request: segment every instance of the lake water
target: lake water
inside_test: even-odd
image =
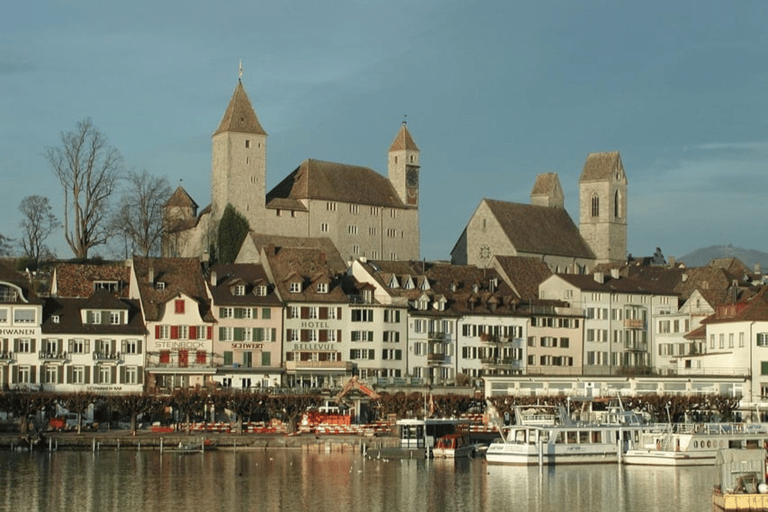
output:
[[[0,510],[147,511],[316,511],[480,511],[639,511],[710,511],[711,488],[717,477],[715,468],[655,468],[611,465],[567,466],[548,468],[489,465],[481,458],[457,461],[369,460],[354,452],[311,452],[304,450],[277,449],[266,451],[218,451],[201,454],[162,454],[156,451],[127,451],[28,453],[0,452]]]

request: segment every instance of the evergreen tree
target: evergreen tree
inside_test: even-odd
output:
[[[231,204],[227,204],[218,227],[218,249],[217,254],[219,263],[233,263],[236,258],[242,244],[249,232],[250,228],[248,221],[239,213],[235,209]]]

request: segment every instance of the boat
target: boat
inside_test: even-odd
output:
[[[768,446],[768,426],[761,424],[731,423],[706,423],[704,424],[680,424],[668,425],[662,430],[644,432],[637,447],[628,450],[624,456],[624,463],[634,465],[683,466],[715,465],[718,451],[724,449],[756,449]]]
[[[452,433],[439,437],[435,443],[432,453],[434,458],[454,458],[471,457],[475,455],[482,445],[472,442],[466,434],[458,433]]]
[[[737,449],[718,450],[716,458],[720,480],[714,487],[712,498],[712,510],[716,512],[735,512],[739,511],[768,512],[768,486],[765,482],[766,478],[766,451],[762,449],[751,450]]]
[[[645,426],[635,413],[622,410],[620,404],[611,406],[606,415],[596,421],[573,421],[562,406],[555,408],[556,413],[540,407],[532,414],[517,406],[514,411],[516,423],[510,426],[500,427],[501,437],[489,446],[485,454],[488,463],[520,465],[537,465],[608,463],[621,461],[623,454],[639,440]]]
[[[207,451],[216,449],[216,444],[212,441],[208,439],[200,441],[193,441],[187,442],[181,441],[175,446],[161,446],[161,452],[168,452],[184,454],[203,453]]]
[[[460,426],[468,424],[467,420],[426,418],[428,419],[407,419],[397,420],[396,424],[400,435],[400,445],[396,447],[384,447],[368,449],[367,456],[374,458],[406,458],[411,459],[432,457],[438,440],[446,436],[460,433]]]

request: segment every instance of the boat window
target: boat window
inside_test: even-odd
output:
[[[757,440],[751,439],[753,440],[747,440],[746,443],[746,448],[751,449],[757,449],[759,445]]]
[[[592,434],[592,443],[596,444],[601,442],[601,438],[600,431],[593,431]]]
[[[515,431],[515,437],[514,441],[518,443],[525,443],[526,441],[526,431],[522,430],[517,430],[519,431]]]
[[[563,436],[563,432],[556,432],[555,435],[554,439],[554,443],[561,444],[564,442]]]
[[[568,431],[567,434],[567,443],[570,444],[574,444],[578,441],[576,439],[577,433],[574,431]]]
[[[541,431],[540,434],[540,439],[542,443],[548,443],[549,441],[549,435],[550,435],[549,431]]]
[[[587,431],[580,431],[579,434],[579,443],[583,443],[585,444],[589,442],[589,432]]]

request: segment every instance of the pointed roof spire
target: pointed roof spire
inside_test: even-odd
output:
[[[389,151],[408,150],[419,151],[419,149],[408,130],[406,121],[404,119],[401,128],[390,146]]]
[[[233,132],[263,135],[268,135],[261,125],[257,116],[250,102],[247,94],[240,79],[238,82],[228,106],[214,135],[224,132]]]

